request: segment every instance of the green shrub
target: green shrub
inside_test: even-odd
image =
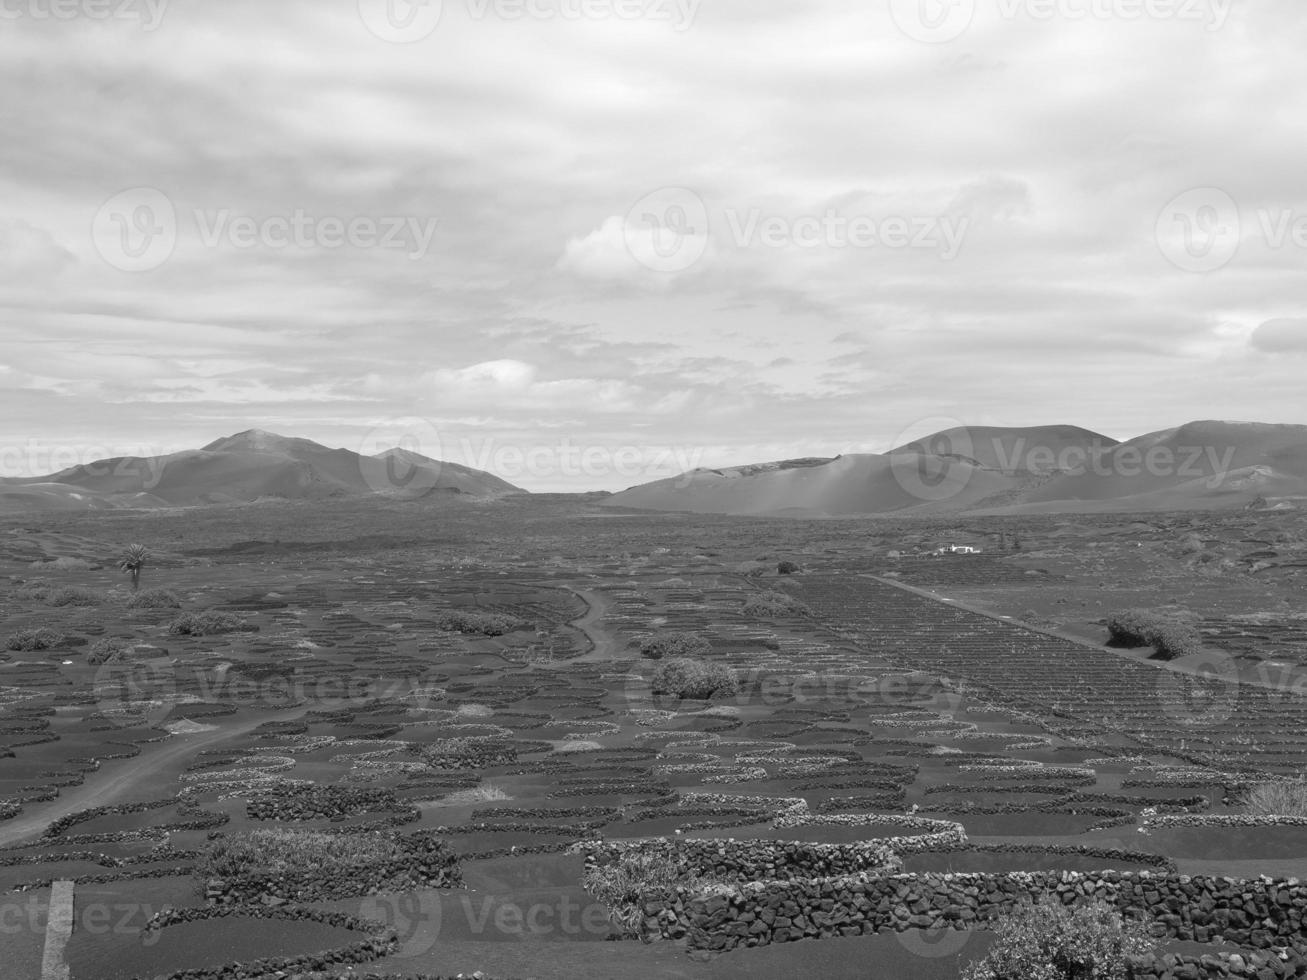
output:
[[[654,672],[651,686],[654,694],[671,695],[686,699],[701,700],[733,696],[739,692],[738,682],[733,672],[724,665],[682,658],[662,662]]]
[[[1202,652],[1203,644],[1201,636],[1195,628],[1178,620],[1145,610],[1129,610],[1109,617],[1107,621],[1111,646],[1128,648],[1153,647],[1156,656],[1161,659],[1170,660]]]
[[[706,890],[719,884],[716,879],[704,876],[691,868],[687,862],[670,847],[660,853],[634,851],[626,852],[614,862],[588,867],[581,878],[582,886],[592,897],[607,907],[611,921],[620,929],[624,936],[644,938],[641,929],[644,918],[643,897],[648,891],[681,887],[698,890]]]
[[[213,610],[208,610],[197,613],[186,613],[170,624],[168,628],[169,633],[183,635],[199,636],[232,633],[247,630],[251,628],[237,616]]]
[[[1243,803],[1247,811],[1252,814],[1268,816],[1288,816],[1307,817],[1307,779],[1300,777],[1294,780],[1281,780],[1261,783],[1248,788],[1244,794]]]
[[[513,632],[526,626],[526,621],[511,615],[499,613],[477,613],[460,610],[446,610],[436,616],[435,623],[441,629],[475,635],[498,636]]]
[[[139,609],[173,609],[180,608],[181,604],[177,595],[172,591],[165,589],[149,589],[132,594],[127,603],[127,608],[132,610]]]
[[[196,865],[196,874],[204,879],[238,880],[249,874],[292,874],[378,864],[402,857],[404,852],[392,838],[378,834],[339,834],[283,829],[259,829],[215,838],[200,852]]]
[[[801,600],[785,592],[777,591],[765,591],[749,597],[743,604],[742,611],[745,615],[762,618],[775,618],[787,616],[812,616],[812,609]]]
[[[131,644],[118,638],[104,638],[92,645],[87,655],[87,663],[93,666],[120,662],[125,659],[131,648]]]
[[[100,604],[102,598],[90,590],[74,587],[62,587],[49,591],[46,595],[44,601],[49,605],[61,607],[66,606],[95,606]]]
[[[640,649],[643,656],[650,659],[659,660],[665,657],[693,657],[707,653],[710,648],[709,643],[700,635],[682,631],[666,631],[652,635],[641,642]]]
[[[1153,951],[1154,945],[1146,924],[1137,920],[1125,921],[1114,908],[1103,902],[1072,908],[1051,897],[1034,904],[1022,905],[993,926],[994,942],[984,959],[969,964],[963,974],[963,980],[1127,980],[1127,957],[1145,956]]]
[[[777,564],[777,572],[781,575],[790,575],[798,573],[801,570],[799,565],[791,561],[783,560]]]
[[[7,639],[6,646],[8,650],[15,651],[30,652],[51,649],[59,646],[66,640],[66,636],[54,630],[46,628],[22,630],[12,635]]]

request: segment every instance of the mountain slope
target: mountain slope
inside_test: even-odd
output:
[[[702,470],[628,489],[607,499],[606,505],[658,510],[734,514],[854,515],[955,513],[1120,512],[1251,506],[1259,501],[1296,506],[1307,504],[1307,426],[1220,422],[1199,422],[1121,442],[1076,426],[1043,426],[1023,428],[960,427],[933,434],[879,455],[844,456],[832,461],[798,461],[721,470]]]
[[[122,457],[81,465],[45,477],[0,481],[0,508],[8,510],[33,509],[89,509],[128,506],[184,506],[251,501],[266,498],[305,500],[370,494],[413,498],[429,492],[453,492],[481,497],[524,492],[489,473],[425,457],[407,450],[393,449],[369,456],[256,429],[216,440],[201,449],[153,457]]]

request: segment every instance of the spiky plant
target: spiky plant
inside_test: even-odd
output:
[[[149,557],[148,549],[144,546],[139,544],[132,544],[126,551],[117,563],[120,570],[130,575],[132,588],[134,591],[138,589],[141,572]]]

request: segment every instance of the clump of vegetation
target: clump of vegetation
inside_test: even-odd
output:
[[[801,571],[800,566],[795,562],[787,560],[778,561],[777,570],[778,574],[783,575],[790,575],[795,574]]]
[[[510,800],[511,796],[502,788],[492,783],[487,783],[482,785],[457,791],[441,798],[438,802],[442,805],[457,806],[466,806],[490,802],[500,802]]]
[[[175,609],[181,607],[180,599],[173,591],[165,589],[150,589],[134,593],[127,603],[127,608],[131,610],[142,609]]]
[[[730,669],[724,665],[683,658],[678,658],[661,663],[653,675],[651,687],[654,694],[674,695],[684,699],[705,700],[736,695],[739,690],[738,680]]]
[[[440,629],[468,634],[490,636],[498,636],[513,632],[526,626],[526,621],[511,615],[500,613],[477,613],[460,610],[444,610],[436,616],[435,623]]]
[[[709,651],[710,647],[706,639],[697,634],[683,631],[666,631],[656,633],[642,641],[640,648],[641,654],[648,659],[660,660],[666,657],[693,657],[705,654]]]
[[[100,604],[101,598],[98,594],[86,589],[75,587],[60,587],[47,593],[44,600],[48,605],[60,607],[65,606],[80,606],[85,607],[96,606]]]
[[[134,591],[139,588],[140,575],[149,557],[149,551],[145,546],[138,544],[131,544],[119,560],[118,565],[119,569],[130,576],[131,586]]]
[[[251,628],[244,621],[234,615],[213,610],[206,610],[201,612],[184,614],[169,625],[168,630],[170,634],[197,636],[224,634],[243,631]]]
[[[98,666],[106,664],[118,663],[126,659],[133,645],[119,638],[104,638],[92,645],[87,655],[87,663],[93,666]]]
[[[643,938],[642,927],[644,917],[643,896],[649,890],[687,888],[698,892],[723,886],[717,879],[702,875],[689,866],[685,860],[669,849],[664,852],[628,851],[615,861],[587,868],[582,877],[582,885],[588,893],[608,909],[611,921],[619,928],[624,936]]]
[[[21,587],[17,593],[17,597],[24,600],[40,602],[47,605],[62,607],[67,606],[95,606],[100,604],[101,599],[99,595],[87,589],[68,586],[57,587],[44,583],[30,583]]]
[[[34,565],[46,569],[61,571],[86,571],[92,568],[91,563],[83,559],[65,556],[57,558],[52,561],[35,563]]]
[[[1248,812],[1255,815],[1270,816],[1286,816],[1307,817],[1307,779],[1301,777],[1294,780],[1282,780],[1266,782],[1254,785],[1245,792],[1243,802]]]
[[[776,618],[788,616],[812,616],[812,609],[801,600],[785,592],[772,590],[759,593],[749,597],[744,603],[742,610],[746,615],[762,618]]]
[[[1122,980],[1128,976],[1128,958],[1146,956],[1155,950],[1146,922],[1125,919],[1112,907],[1102,902],[1071,908],[1053,898],[1046,898],[1037,903],[1021,906],[994,925],[995,942],[983,960],[971,963],[963,973],[963,980]]]
[[[49,628],[41,628],[21,630],[9,636],[6,642],[6,648],[12,651],[31,652],[51,649],[60,646],[66,639],[65,635]]]
[[[291,874],[345,867],[372,866],[403,857],[403,851],[392,838],[379,834],[339,834],[283,829],[258,829],[242,833],[222,836],[211,841],[200,853],[196,865],[196,872],[201,878],[239,879],[252,874]]]
[[[1128,648],[1153,647],[1155,656],[1160,659],[1170,660],[1202,652],[1203,645],[1201,636],[1195,628],[1183,622],[1146,610],[1129,610],[1109,617],[1107,623],[1111,646]]]

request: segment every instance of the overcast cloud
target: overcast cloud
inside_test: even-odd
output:
[[[1074,423],[1122,438],[1204,417],[1304,422],[1307,305],[1307,5],[1298,0],[535,0],[174,0],[0,0],[0,444],[21,448],[34,469],[106,451],[175,450],[253,426],[359,449],[377,428],[421,426],[423,452],[490,469],[531,489],[615,489],[691,466],[885,449],[932,426]]]

